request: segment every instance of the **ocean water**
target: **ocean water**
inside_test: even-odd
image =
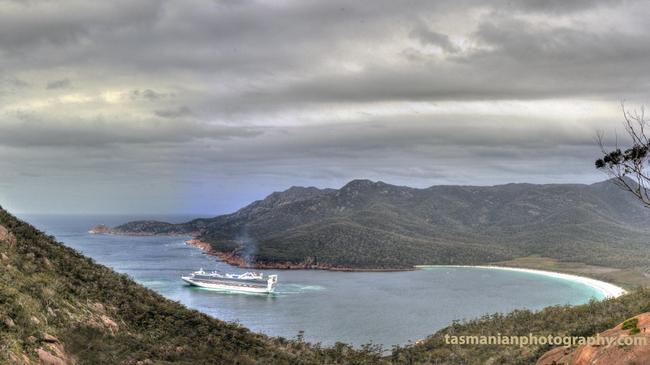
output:
[[[238,322],[253,330],[274,336],[293,338],[302,330],[307,341],[330,345],[338,341],[359,345],[368,343],[381,344],[387,349],[394,345],[404,345],[423,338],[448,325],[454,320],[472,319],[486,314],[524,308],[537,309],[556,304],[582,304],[592,298],[603,299],[600,292],[583,284],[534,274],[487,269],[443,267],[404,272],[335,272],[312,270],[262,270],[266,273],[279,274],[279,285],[274,295],[244,294],[218,292],[187,286],[180,280],[180,276],[200,268],[236,272],[246,271],[220,262],[214,257],[203,254],[201,250],[183,244],[188,237],[136,237],[87,234],[88,228],[100,223],[114,225],[134,219],[151,218],[179,222],[193,218],[185,216],[163,217],[28,215],[20,217],[49,234],[55,235],[58,240],[103,264],[128,275],[138,282],[171,299],[225,321]]]

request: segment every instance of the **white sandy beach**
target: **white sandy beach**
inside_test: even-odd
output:
[[[605,298],[616,298],[628,292],[622,288],[610,283],[586,277],[550,271],[522,268],[495,266],[448,265],[417,265],[416,268],[437,267],[455,267],[478,268],[524,272],[529,273],[562,279],[584,284],[594,288],[602,293]]]

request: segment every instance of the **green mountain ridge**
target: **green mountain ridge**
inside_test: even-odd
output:
[[[648,240],[650,212],[609,180],[591,185],[571,184],[510,184],[494,186],[435,186],[419,189],[365,180],[354,180],[339,189],[325,189],[293,187],[283,192],[276,192],[233,213],[210,218],[197,219],[181,224],[151,221],[130,222],[111,229],[112,234],[189,234],[209,243],[215,251],[226,253],[255,265],[291,264],[308,267],[344,267],[367,269],[406,269],[419,264],[482,264],[532,255],[542,255],[562,260],[570,256],[572,260],[591,264],[618,267],[645,266],[650,259]]]

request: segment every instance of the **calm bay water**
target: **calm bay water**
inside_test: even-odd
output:
[[[252,330],[275,336],[294,337],[303,329],[306,340],[330,345],[337,341],[358,345],[371,342],[388,347],[421,339],[450,324],[453,320],[475,318],[487,313],[504,312],[522,308],[537,309],[556,304],[581,304],[593,297],[601,300],[602,293],[586,285],[534,274],[475,268],[455,268],[445,267],[405,272],[367,273],[353,273],[304,270],[286,271],[266,270],[265,273],[278,273],[280,281],[276,295],[259,295],[216,292],[187,286],[180,280],[180,276],[200,268],[236,272],[246,271],[220,262],[216,258],[202,254],[201,250],[184,245],[184,237],[131,237],[107,235],[91,235],[86,232],[93,225],[103,223],[111,226],[141,217],[115,216],[54,216],[32,215],[21,217],[49,234],[55,235],[58,240],[103,264],[130,276],[138,282],[173,300],[223,320],[239,322]],[[193,217],[176,216],[172,217],[145,217],[178,222],[187,220]]]

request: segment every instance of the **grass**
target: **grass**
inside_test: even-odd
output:
[[[650,276],[644,272],[642,268],[616,268],[601,266],[591,265],[578,262],[564,261],[546,257],[538,256],[529,256],[506,261],[494,262],[495,265],[552,271],[588,277],[612,283],[620,286],[627,290],[633,290],[640,287],[646,287],[650,286]]]

